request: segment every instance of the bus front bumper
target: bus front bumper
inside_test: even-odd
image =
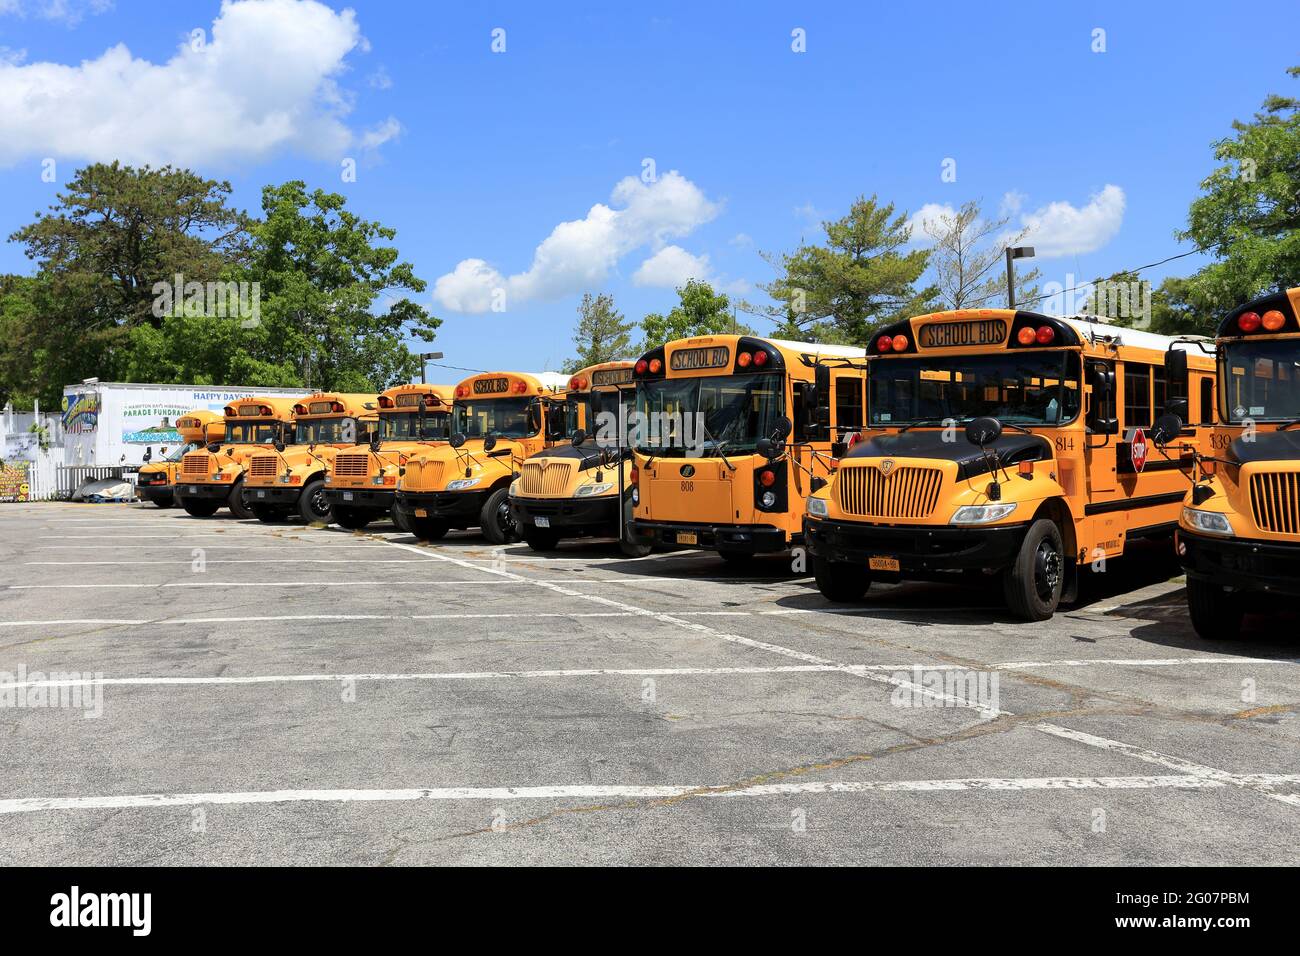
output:
[[[234,483],[202,483],[194,484],[178,481],[173,490],[176,497],[201,500],[227,500],[230,496]]]
[[[902,527],[804,517],[804,538],[810,552],[829,561],[866,564],[871,557],[898,559],[900,574],[972,570],[996,570],[1010,566],[1018,552],[1028,527],[1024,524],[987,527],[914,526]]]
[[[522,525],[536,526],[538,517],[544,519],[547,527],[574,535],[586,534],[597,535],[617,535],[618,505],[618,494],[597,497],[541,499],[517,496],[510,499],[511,505],[516,521]]]
[[[171,502],[174,497],[174,487],[170,484],[160,483],[152,484],[137,484],[137,495],[141,500],[153,503],[164,501]]]
[[[367,488],[327,487],[324,493],[326,498],[332,506],[341,506],[358,510],[388,513],[392,508],[396,499],[396,491],[392,488]]]
[[[404,518],[442,518],[455,527],[468,527],[478,524],[480,513],[492,489],[476,489],[471,491],[451,492],[398,492],[396,496],[396,510]]]
[[[296,507],[302,494],[303,485],[277,485],[271,486],[245,486],[242,493],[244,504],[249,505],[265,505],[288,506]]]
[[[629,527],[633,538],[643,543],[676,546],[697,547],[708,550],[740,552],[754,554],[786,551],[799,541],[788,539],[783,529],[768,525],[721,525],[650,521],[634,518]]]
[[[1241,591],[1300,596],[1300,544],[1255,541],[1239,538],[1219,538],[1191,533],[1180,527],[1176,533],[1177,548],[1182,565],[1188,576],[1206,580]]]

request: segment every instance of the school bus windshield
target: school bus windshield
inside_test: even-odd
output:
[[[1292,420],[1300,418],[1300,339],[1284,339],[1280,340],[1238,342],[1225,345],[1221,369],[1226,380],[1219,383],[1225,409],[1224,421],[1239,423],[1245,420]]]
[[[279,436],[281,427],[280,423],[272,421],[242,421],[235,422],[226,422],[226,441],[231,443],[252,444],[270,444]]]
[[[580,410],[586,409],[585,428],[592,440],[612,445],[617,444],[617,427],[620,420],[619,411],[620,405],[627,410],[622,419],[627,420],[635,405],[635,392],[631,387],[617,390],[594,392],[573,396],[569,399],[566,416],[566,434],[571,435],[581,426]]]
[[[1079,359],[1074,353],[1060,351],[991,354],[956,357],[891,358],[873,361],[869,375],[870,421],[874,428],[943,420],[967,421],[980,416],[992,416],[1009,423],[1025,425],[1059,425],[1073,420],[1079,412]]]
[[[520,439],[530,437],[540,430],[540,416],[535,411],[530,413],[530,406],[538,401],[533,398],[503,398],[455,403],[453,431],[464,435],[468,438],[485,438],[489,432],[499,437]]]
[[[387,413],[380,416],[381,437],[385,439],[418,441],[423,440],[445,440],[450,437],[451,415],[449,411],[441,411],[420,413],[415,411],[404,413]]]
[[[166,455],[163,460],[167,462],[178,462],[182,460],[183,456],[187,453],[195,450],[199,447],[197,443],[190,443],[177,446],[174,450]]]
[[[783,413],[783,379],[779,373],[671,379],[643,383],[637,388],[636,411],[659,421],[662,426],[642,430],[646,443],[638,446],[638,450],[659,455],[686,455],[685,436],[694,433],[694,424],[681,425],[684,416],[699,416],[691,420],[702,424],[703,432],[696,438],[705,455],[754,452],[759,438],[770,437]]]
[[[295,426],[295,444],[342,443],[362,443],[368,439],[367,425],[354,418],[341,416],[332,418],[312,419],[297,422]]]

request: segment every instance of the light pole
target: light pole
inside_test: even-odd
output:
[[[444,353],[440,352],[419,353],[421,377],[421,384],[427,384],[426,371],[426,366],[427,362],[444,358]]]
[[[1013,261],[1017,259],[1034,257],[1035,251],[1033,247],[1024,246],[1020,247],[1009,247],[1005,249],[1008,290],[1008,309],[1015,309],[1015,285]]]

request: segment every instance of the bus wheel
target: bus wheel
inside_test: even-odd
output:
[[[403,532],[410,533],[410,528],[407,523],[402,514],[394,504],[390,510],[390,518],[394,526],[398,531]]]
[[[544,529],[525,526],[522,530],[522,538],[532,550],[541,552],[552,551],[557,549],[560,538],[559,532],[553,529]]]
[[[249,519],[255,517],[251,507],[244,502],[243,497],[244,486],[242,477],[234,483],[228,499],[227,504],[232,514],[238,519]]]
[[[173,507],[175,503],[174,496],[162,496],[154,500],[154,504],[159,508],[166,509]]]
[[[184,510],[191,516],[204,518],[213,516],[222,504],[217,500],[181,498],[181,504]]]
[[[840,562],[833,562],[818,556],[814,555],[814,573],[816,585],[823,596],[829,600],[839,602],[848,602],[861,600],[871,585],[870,571],[864,565]]]
[[[360,530],[366,527],[371,521],[364,511],[335,505],[333,513],[334,522],[346,530]]]
[[[409,531],[422,541],[432,541],[441,539],[447,534],[449,527],[447,523],[439,519],[421,518],[412,518],[408,520]]]
[[[623,526],[619,544],[622,555],[631,558],[644,557],[651,553],[653,547],[652,543],[639,543],[632,538],[631,523],[633,516],[633,507],[630,497],[625,502],[623,508]]]
[[[503,486],[490,494],[481,510],[480,517],[480,527],[486,539],[493,544],[507,544],[519,540],[519,530],[509,506],[508,487]]]
[[[1031,525],[1012,565],[1003,572],[1003,589],[1007,605],[1016,616],[1026,621],[1041,621],[1051,618],[1059,604],[1066,575],[1066,563],[1061,532],[1053,521],[1040,518]]]
[[[751,552],[728,550],[720,550],[717,552],[728,564],[742,568],[748,566],[754,561],[755,555]]]
[[[253,515],[259,522],[266,523],[272,523],[284,520],[283,512],[278,508],[268,505],[252,505],[251,508]]]
[[[1201,638],[1208,640],[1230,640],[1240,637],[1244,611],[1244,604],[1240,594],[1228,591],[1215,583],[1188,576],[1187,582],[1188,606],[1193,627]]]
[[[330,504],[324,493],[324,480],[319,478],[310,482],[304,487],[298,502],[298,510],[300,515],[309,522],[323,522],[327,524],[331,522],[333,517]]]

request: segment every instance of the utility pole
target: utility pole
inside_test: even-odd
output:
[[[429,361],[434,361],[444,358],[444,353],[440,352],[419,353],[420,365],[421,384],[427,384],[426,365]]]
[[[1015,309],[1015,282],[1013,261],[1017,259],[1034,257],[1035,251],[1033,247],[1024,246],[1020,247],[1009,247],[1005,249],[1008,290],[1008,309]]]

